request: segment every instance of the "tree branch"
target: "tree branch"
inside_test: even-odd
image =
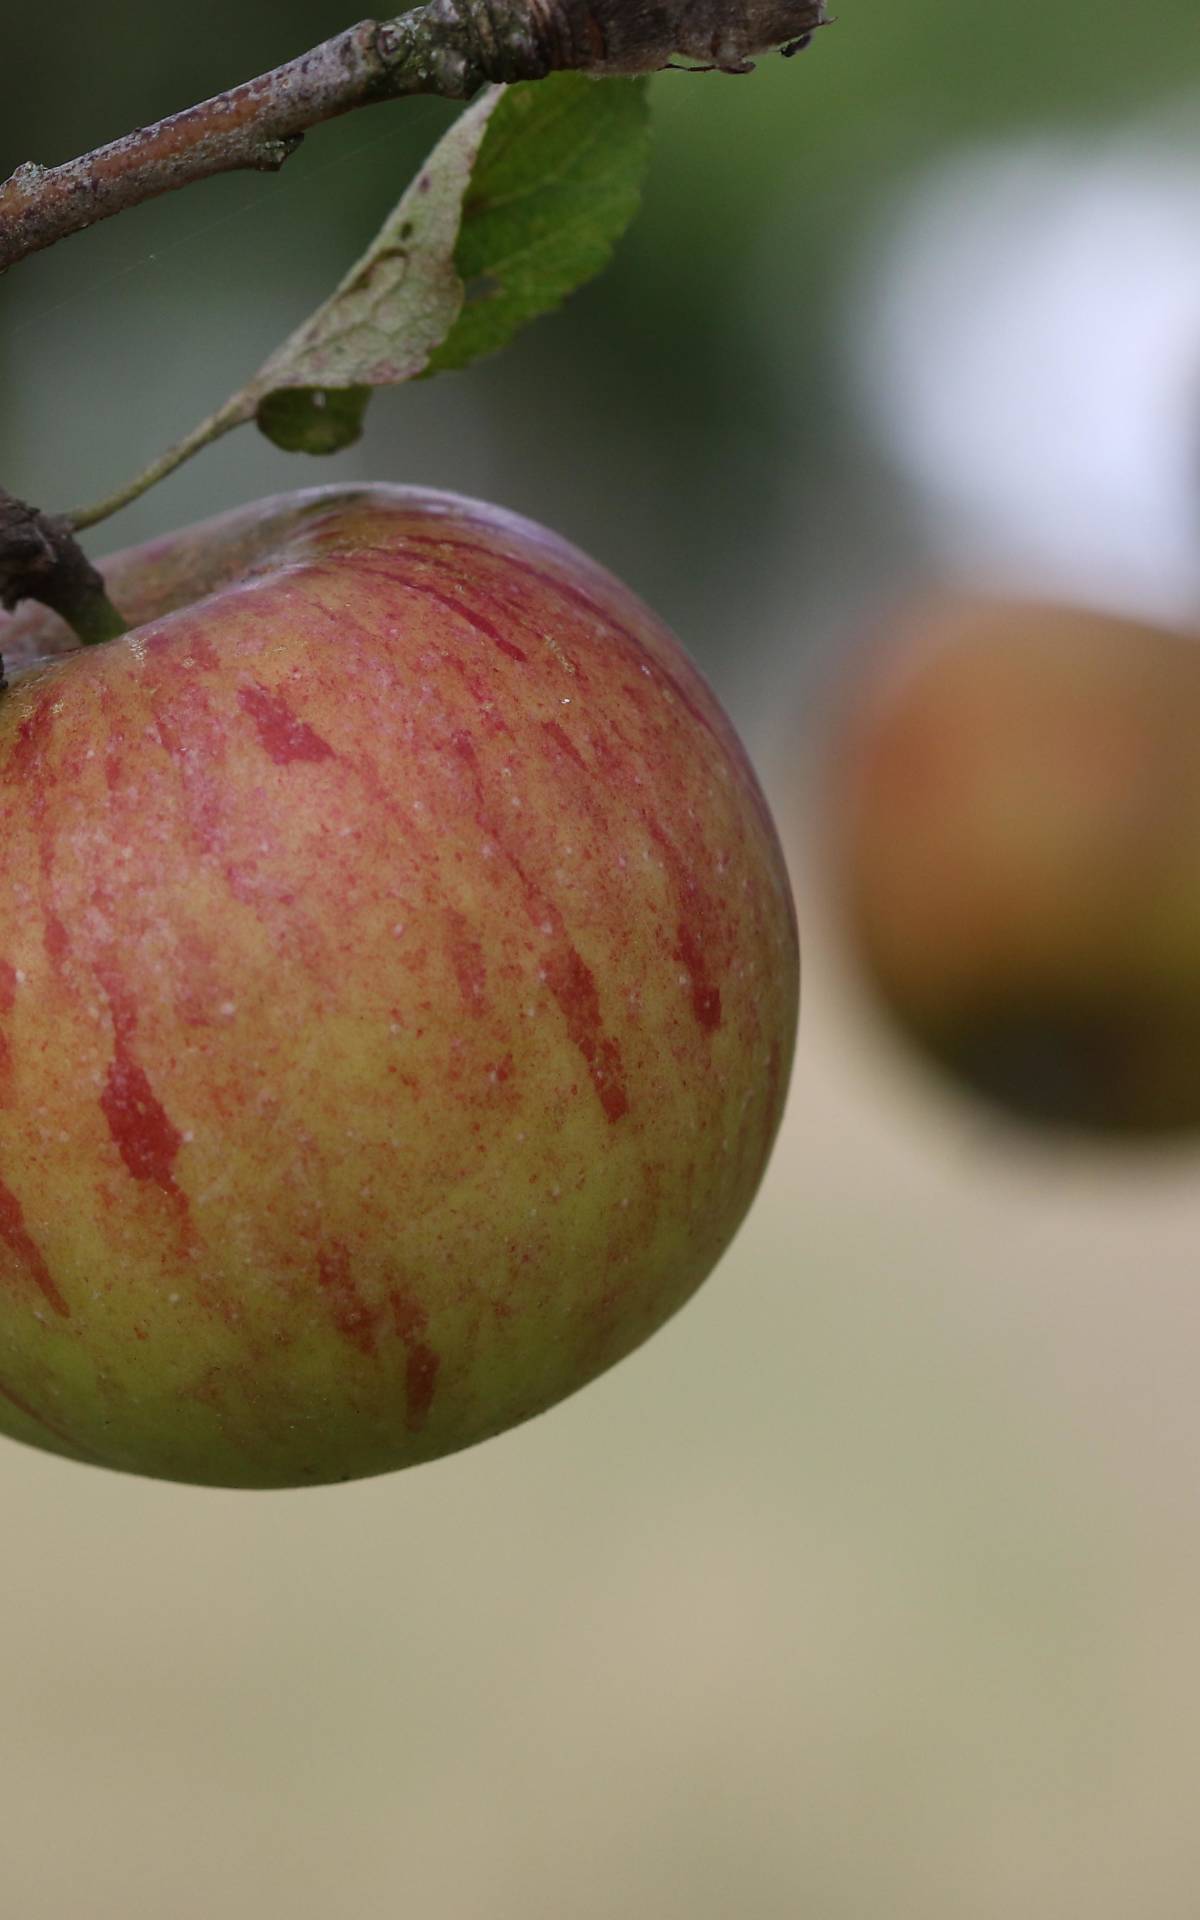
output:
[[[567,68],[603,75],[646,73],[664,67],[676,55],[730,72],[748,72],[754,55],[778,46],[792,52],[827,21],[824,0],[427,0],[427,4],[385,22],[363,21],[301,56],[238,87],[52,169],[25,162],[0,187],[0,271],[82,229],[143,202],[221,172],[279,169],[309,128],[362,106],[418,93],[465,100],[486,83],[534,79]]]

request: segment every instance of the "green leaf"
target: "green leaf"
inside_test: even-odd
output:
[[[262,397],[256,412],[256,423],[265,436],[282,449],[320,455],[335,452],[354,443],[361,435],[363,418],[372,391],[367,385],[344,388],[280,388]]]
[[[466,365],[503,345],[523,324],[554,307],[606,264],[616,240],[636,211],[648,152],[646,83],[561,73],[536,82],[487,89],[452,125],[367,250],[327,301],[273,353],[248,383],[119,491],[71,516],[73,527],[88,527],[135,499],[197,452],[251,419],[284,450],[329,454],[358,439],[371,389]]]
[[[607,264],[615,243],[636,212],[649,152],[649,116],[645,82],[634,80],[595,81],[577,73],[563,73],[542,81],[507,88],[488,124],[466,196],[454,261],[466,294],[457,322],[429,361],[425,373],[461,368],[502,346],[529,320],[554,308]]]
[[[276,351],[230,405],[283,448],[316,453],[334,451],[358,438],[370,388],[464,366],[503,345],[526,322],[555,306],[608,262],[614,243],[637,209],[650,141],[645,82],[622,80],[599,82],[566,72],[537,82],[490,89],[453,124],[372,244],[330,298]]]
[[[369,247],[327,301],[268,360],[238,398],[261,425],[278,419],[277,395],[286,390],[318,390],[328,396],[334,391],[400,383],[423,371],[432,352],[452,328],[463,303],[463,288],[454,260],[464,201],[488,123],[502,100],[502,89],[490,89],[452,125]],[[294,425],[304,408],[290,414],[289,425]],[[360,426],[364,402],[358,408],[355,426]]]

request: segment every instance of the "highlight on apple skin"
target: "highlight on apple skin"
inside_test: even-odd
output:
[[[1069,607],[949,596],[912,604],[882,622],[876,645],[855,663],[831,744],[825,837],[830,878],[850,957],[889,1020],[960,1085],[1019,1121],[1088,1135],[1161,1136],[1200,1128],[1200,638]]]
[[[685,1302],[718,1260],[752,1202],[780,1120],[795,1037],[799,966],[791,895],[770,816],[729,721],[670,633],[626,587],[548,531],[502,511],[446,495],[380,485],[283,495],[116,558],[105,570],[114,599],[138,624],[125,639],[45,661],[71,644],[52,616],[36,610],[0,621],[6,663],[39,656],[0,702],[0,1430],[75,1459],[177,1480],[236,1486],[292,1486],[380,1473],[466,1446],[549,1407],[633,1349]]]

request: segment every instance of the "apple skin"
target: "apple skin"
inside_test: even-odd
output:
[[[1019,1120],[1087,1135],[1162,1136],[1200,1127],[1200,639],[1085,610],[954,596],[913,604],[889,618],[834,727],[827,842],[833,886],[852,957],[895,1024],[965,1087]]]
[[[780,1120],[795,1038],[799,963],[790,890],[768,810],[729,722],[672,635],[623,585],[549,532],[502,511],[442,494],[379,486],[284,495],[116,559],[105,571],[114,597],[143,622],[125,638],[20,672],[0,705],[0,1429],[79,1460],[186,1482],[275,1488],[376,1474],[460,1449],[549,1407],[636,1347],[694,1292],[750,1207]],[[0,621],[7,662],[69,645],[52,615]]]

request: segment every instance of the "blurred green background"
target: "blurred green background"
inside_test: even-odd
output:
[[[630,580],[676,626],[744,727],[794,858],[808,966],[801,1052],[788,1121],[758,1208],[717,1275],[678,1323],[604,1381],[523,1431],[411,1476],[294,1496],[188,1491],[89,1472],[6,1444],[0,1452],[6,1787],[0,1803],[0,1911],[33,1920],[424,1914],[448,1920],[921,1917],[925,1920],[1194,1920],[1200,1884],[1193,1787],[1200,1756],[1197,1162],[1187,1151],[1133,1164],[1013,1141],[882,1051],[846,984],[826,929],[809,836],[823,688],[879,599],[956,567],[1171,614],[1190,610],[1200,422],[1186,369],[1200,369],[1199,25],[1193,0],[1049,0],[1032,15],[975,0],[848,0],[809,54],[742,79],[667,74],[656,81],[657,147],[643,215],[609,274],[493,364],[377,398],[361,445],[325,464],[288,458],[245,429],[90,538],[97,553],[271,490],[350,476],[411,480],[489,497],[551,523]],[[413,102],[374,109],[314,133],[278,179],[234,176],[144,208],[24,263],[0,283],[0,480],[55,509],[104,494],[234,388],[363,246],[451,110]],[[329,0],[218,0],[187,16],[138,0],[101,9],[64,0],[52,18],[10,8],[0,83],[0,167],[63,158],[269,66],[350,22]]]

